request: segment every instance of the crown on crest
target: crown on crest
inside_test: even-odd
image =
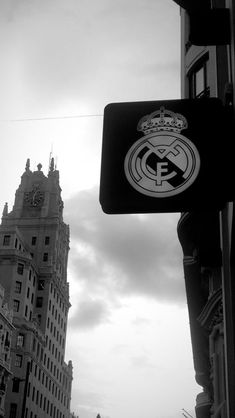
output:
[[[180,133],[182,130],[187,128],[188,126],[186,118],[182,115],[178,113],[173,112],[164,108],[164,106],[161,106],[160,109],[152,113],[141,118],[137,126],[137,130],[142,132],[146,135],[150,133],[162,131],[170,131]]]

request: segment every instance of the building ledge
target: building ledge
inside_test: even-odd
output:
[[[217,267],[221,266],[220,232],[219,221],[219,211],[210,211],[208,212],[188,212],[182,213],[178,223],[177,231],[179,240],[183,250],[184,256],[192,256],[195,249],[197,249],[201,265],[213,267]]]
[[[202,392],[197,395],[196,402],[195,413],[196,411],[196,418],[210,418],[210,411],[212,404],[212,402],[210,398],[208,393],[204,392]]]

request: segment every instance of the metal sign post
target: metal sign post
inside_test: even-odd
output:
[[[235,325],[234,321],[235,305],[235,283],[231,266],[231,249],[232,227],[233,207],[233,203],[229,202],[226,206],[220,213],[221,238],[222,258],[222,284],[223,298],[224,332],[225,354],[226,387],[227,418],[235,418],[235,338]]]

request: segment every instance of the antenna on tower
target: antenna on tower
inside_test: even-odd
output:
[[[53,142],[51,145],[51,150],[49,156],[49,160],[48,173],[50,172],[51,163],[53,152]]]
[[[193,417],[188,411],[183,408],[182,407],[182,411],[184,411],[185,413],[182,412],[182,415],[186,418],[193,418]]]

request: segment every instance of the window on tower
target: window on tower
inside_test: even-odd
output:
[[[50,241],[50,237],[48,236],[46,236],[45,239],[45,245],[49,245]]]
[[[3,245],[5,246],[9,246],[10,244],[10,237],[12,236],[8,235],[4,235],[3,240]]]
[[[36,392],[36,402],[35,400],[36,405],[38,405],[39,393],[38,389]]]
[[[31,242],[31,243],[33,246],[36,245],[37,237],[35,236],[33,236]]]
[[[24,334],[20,334],[22,333],[18,334],[17,339],[17,347],[23,347],[24,345],[24,340],[25,338]]]
[[[15,312],[19,312],[20,303],[19,300],[15,300],[17,299],[13,300],[13,311]]]
[[[17,394],[19,391],[20,383],[20,379],[19,379],[15,377],[14,377],[12,381],[12,392],[16,392]]]
[[[33,387],[32,394],[32,401],[34,401],[35,393],[35,387]]]
[[[38,283],[38,290],[44,290],[45,286],[45,280],[39,280]]]
[[[21,367],[22,365],[23,358],[22,355],[16,354],[15,359],[15,367]]]
[[[36,347],[36,341],[34,337],[33,342],[32,352],[33,351],[35,351]]]
[[[17,404],[15,403],[11,403],[10,405],[10,409],[9,418],[16,418],[17,408]]]
[[[48,253],[44,253],[43,256],[43,260],[44,262],[48,261]]]
[[[16,293],[20,294],[21,292],[22,287],[22,283],[20,281],[16,281],[15,284],[15,293]]]
[[[41,308],[43,305],[43,297],[37,297],[36,302],[36,307]]]
[[[18,274],[23,275],[24,271],[24,264],[22,263],[18,263],[17,268],[17,272]]]

